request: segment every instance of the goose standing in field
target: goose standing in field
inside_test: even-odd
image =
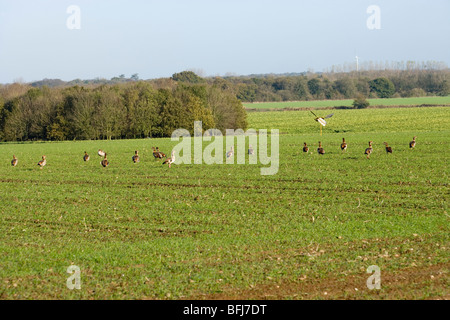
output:
[[[226,153],[226,158],[228,158],[232,157],[234,153],[233,146],[229,149],[231,150]]]
[[[106,153],[100,149],[98,151],[98,155],[102,157],[104,157]]]
[[[85,153],[83,157],[84,162],[85,161],[89,161],[90,157],[85,150]]]
[[[138,163],[140,160],[140,158],[138,154],[138,152],[136,149],[135,154],[136,155],[132,156],[132,160],[134,163]]]
[[[38,164],[36,165],[40,166],[40,170],[41,169],[46,165],[46,157],[44,154],[42,157],[42,160],[38,162]]]
[[[18,160],[14,154],[13,157],[13,158],[11,162],[11,164],[14,168],[17,164],[18,162]]]
[[[340,146],[342,151],[345,151],[347,148],[347,143],[345,142],[345,138],[343,138],[342,141],[341,146]]]
[[[321,143],[319,140],[319,146],[317,150],[317,151],[319,155],[323,155],[325,153]]]
[[[152,147],[153,153],[153,155],[155,159],[159,159],[159,155],[155,148],[156,147]]]
[[[152,147],[153,151],[153,155],[155,159],[162,159],[166,157],[166,155],[164,153],[160,152],[158,147],[157,146],[155,150],[155,147]]]
[[[367,159],[369,159],[372,152],[373,152],[372,143],[374,141],[369,141],[369,146],[370,147],[366,148],[365,153],[367,155]]]
[[[249,145],[248,154],[250,155],[254,155],[254,150],[252,146],[253,145]]]
[[[307,153],[309,151],[309,147],[308,147],[306,142],[304,142],[304,145],[302,151],[303,149],[303,152]]]
[[[175,156],[174,151],[172,151],[171,156],[170,158],[166,158],[166,160],[162,163],[163,165],[167,163],[170,169],[172,163],[175,161]]]
[[[410,141],[409,146],[411,149],[414,149],[416,144],[416,138],[418,137],[414,136],[412,141]]]
[[[104,157],[104,159],[100,162],[103,167],[107,167],[109,165],[109,161],[107,159],[107,155],[105,152]]]
[[[384,142],[386,151],[388,153],[392,153],[392,147],[388,146],[388,143],[386,142]]]
[[[156,150],[159,155],[160,158],[163,159],[161,158],[166,158],[166,155],[158,149],[160,148],[158,147],[156,147]]]

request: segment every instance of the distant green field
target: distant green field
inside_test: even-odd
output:
[[[449,180],[450,107],[336,110],[320,137],[318,125],[308,111],[256,112],[248,114],[250,127],[257,129],[279,129],[280,161],[278,174],[270,176],[260,176],[261,164],[248,164],[234,165],[178,164],[169,168],[153,158],[151,147],[157,146],[168,155],[176,143],[168,139],[157,139],[0,144],[0,299],[349,299],[441,299],[450,297],[448,282],[450,237]],[[381,290],[369,290],[366,283],[368,276],[367,267],[377,265],[381,271]],[[69,289],[67,268],[72,265],[80,267],[81,289]],[[107,169],[100,166],[99,148],[107,151],[110,165]],[[369,140],[374,141],[374,152],[369,160],[363,153]],[[47,166],[40,170],[36,164],[44,153],[47,157]],[[130,160],[135,150],[139,150],[142,158],[137,165]],[[348,150],[342,153],[339,146],[343,136],[348,141]],[[319,156],[316,151],[318,140],[323,143],[325,155]],[[413,136],[417,136],[417,147],[411,151],[408,145]],[[384,140],[393,147],[393,155],[384,151]],[[17,167],[10,166],[13,153],[20,160]],[[90,162],[82,162],[84,150],[91,154]],[[303,142],[308,142],[311,152],[302,152]]]
[[[242,103],[247,108],[265,109],[288,108],[317,108],[328,107],[351,106],[354,100],[350,99],[344,100],[329,100],[307,101],[268,102],[252,103]],[[443,97],[437,96],[431,96],[429,97],[397,98],[381,99],[368,99],[371,106],[393,106],[416,105],[428,104],[439,105],[450,105],[450,96]]]

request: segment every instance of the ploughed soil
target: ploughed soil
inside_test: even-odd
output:
[[[360,274],[346,276],[340,275],[332,275],[319,279],[310,279],[306,277],[301,278],[296,281],[282,281],[277,283],[256,285],[250,288],[240,289],[230,287],[219,293],[209,294],[198,294],[187,298],[198,300],[284,300],[288,299],[299,300],[316,300],[320,299],[329,300],[429,300],[450,300],[450,280],[449,275],[450,263],[442,263],[437,265],[417,267],[410,267],[390,272],[380,270],[380,289],[375,288],[371,290],[367,287],[367,279],[372,275],[364,272]]]

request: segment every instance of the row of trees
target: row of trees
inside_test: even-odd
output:
[[[437,95],[445,96],[450,94],[450,69],[443,70],[395,70],[356,72],[338,74],[334,73],[312,74],[289,76],[275,76],[229,77],[225,78],[229,86],[240,100],[244,102],[267,101],[321,100],[326,99],[350,99],[362,94],[369,98],[410,97],[418,96]]]
[[[424,61],[416,61],[412,60],[402,61],[379,61],[367,60],[359,61],[357,57],[355,57],[355,61],[351,62],[347,62],[343,64],[337,65],[333,65],[330,67],[325,69],[325,73],[337,73],[357,71],[394,71],[427,70],[444,70],[448,68],[447,64],[443,61],[430,60]]]
[[[376,69],[336,73],[337,72],[315,73],[309,72],[278,75],[269,74],[265,75],[214,77],[203,78],[191,71],[185,71],[172,75],[171,81],[193,84],[213,84],[219,82],[221,86],[231,92],[239,99],[244,102],[265,101],[282,101],[336,99],[349,99],[361,95],[368,98],[411,97],[434,95],[447,96],[450,92],[450,70],[442,65],[429,61],[425,63],[417,63],[409,60],[406,64],[393,63],[387,64],[391,69],[380,70]],[[88,87],[94,87],[106,84],[109,85],[138,82],[139,76],[135,74],[128,78],[123,75],[111,79],[77,80],[67,82],[57,79],[46,79],[31,83],[32,87],[67,87],[77,85]],[[145,80],[156,85],[169,79]],[[385,88],[381,89],[382,84]]]
[[[152,83],[141,81],[116,85],[103,85],[91,88],[76,86],[61,88],[33,88],[19,83],[0,87],[0,139],[4,141],[41,140],[104,139],[158,137],[169,137],[177,128],[185,128],[193,134],[193,125],[196,120],[203,121],[203,129],[216,128],[220,130],[241,128],[245,130],[247,126],[246,113],[242,103],[231,92],[213,84],[191,84],[168,80]]]
[[[280,76],[269,75],[263,76],[202,78],[190,70],[174,74],[171,78],[163,78],[145,81],[139,80],[137,74],[128,79],[121,75],[114,84],[90,83],[82,86],[45,80],[45,83],[55,83],[56,87],[40,86],[36,87],[17,83],[0,86],[0,141],[32,140],[101,139],[155,137],[168,137],[175,129],[184,128],[193,132],[193,123],[197,120],[203,121],[203,129],[216,128],[220,130],[241,128],[245,130],[247,126],[246,112],[241,102],[266,101],[282,101],[328,99],[358,99],[356,107],[366,107],[366,98],[385,98],[403,96],[450,95],[450,69],[434,70],[373,70],[364,72],[309,74],[292,74]]]

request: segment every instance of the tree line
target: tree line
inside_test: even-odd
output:
[[[0,140],[5,141],[140,138],[145,137],[169,137],[173,131],[179,128],[188,129],[193,135],[193,123],[198,120],[203,122],[203,129],[216,128],[223,132],[227,129],[247,129],[246,112],[241,102],[341,99],[357,99],[358,107],[364,107],[365,98],[411,97],[418,96],[437,95],[446,96],[450,94],[450,70],[446,68],[408,68],[389,70],[368,70],[339,73],[334,72],[275,75],[230,76],[224,77],[201,77],[191,71],[176,73],[170,78],[162,78],[150,80],[139,80],[137,73],[128,78],[123,75],[115,77],[106,83],[101,79],[80,81],[75,81],[75,85],[57,80],[45,79],[37,83],[27,84],[15,83],[0,86]]]
[[[294,101],[304,100],[351,99],[361,95],[367,98],[414,97],[433,95],[446,96],[450,94],[450,70],[417,70],[378,70],[342,73],[307,73],[299,75],[280,76],[270,75],[243,77],[225,77],[226,84],[235,94],[237,98],[244,102]]]
[[[217,85],[204,83],[194,84],[179,82],[169,79],[161,79],[152,82],[140,81],[112,85],[55,87],[33,87],[17,83],[0,86],[0,139],[4,141],[98,139],[140,138],[149,137],[170,137],[173,131],[179,128],[187,129],[193,134],[194,121],[202,121],[204,130],[215,128],[223,132],[227,129],[247,128],[246,112],[242,104],[233,93]]]

